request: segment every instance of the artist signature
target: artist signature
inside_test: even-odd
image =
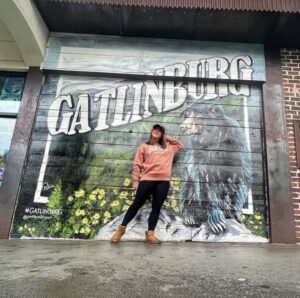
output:
[[[54,185],[48,184],[46,181],[43,185],[43,191],[44,191],[54,188]]]

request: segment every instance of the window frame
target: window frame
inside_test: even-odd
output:
[[[21,90],[19,102],[21,103],[23,94],[25,87],[27,76],[27,72],[16,72],[4,71],[0,71],[0,76],[3,77],[7,78],[22,77],[24,78],[24,83]],[[13,128],[13,132],[14,131],[16,124],[16,122],[18,115],[20,107],[19,107],[17,111],[12,111],[6,112],[2,110],[0,112],[0,118],[3,119],[15,119],[15,124]],[[11,138],[10,144],[8,150],[8,155],[9,153],[12,140]],[[3,184],[3,180],[0,180],[0,189],[2,185]],[[0,92],[2,90],[1,88]],[[6,169],[6,167],[3,168]],[[1,102],[1,98],[0,100]]]

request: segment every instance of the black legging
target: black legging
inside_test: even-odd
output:
[[[157,224],[161,208],[167,196],[169,188],[170,182],[168,181],[148,181],[140,181],[135,198],[132,204],[127,211],[125,215],[121,225],[126,226],[134,218],[138,211],[144,204],[148,198],[152,193],[152,209],[148,221],[148,230],[154,230]]]

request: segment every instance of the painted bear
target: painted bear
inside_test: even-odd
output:
[[[204,102],[193,103],[193,104],[182,113],[183,121],[180,127],[182,133],[187,136],[186,152],[183,158],[183,178],[184,184],[181,191],[180,198],[180,203],[181,209],[185,223],[189,225],[201,225],[201,223],[206,222],[213,233],[218,234],[224,232],[226,228],[225,218],[232,218],[241,223],[242,208],[248,197],[248,192],[252,182],[252,172],[251,159],[244,132],[237,121],[225,115],[221,105]]]

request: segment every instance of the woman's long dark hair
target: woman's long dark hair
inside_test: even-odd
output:
[[[161,137],[158,142],[160,146],[164,149],[166,148],[166,143],[164,137],[165,133],[161,132],[162,133]],[[152,137],[152,133],[153,129],[150,134],[149,140],[146,143],[146,144],[151,145],[155,144],[154,143]]]

